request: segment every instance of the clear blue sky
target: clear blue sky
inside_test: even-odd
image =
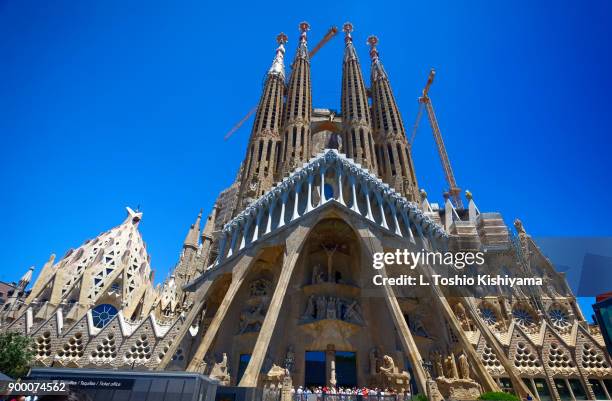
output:
[[[482,211],[501,211],[508,223],[520,216],[533,236],[611,236],[612,230],[604,210],[611,197],[609,165],[610,139],[612,3],[605,1],[516,1],[278,2],[126,1],[0,1],[0,177],[1,183],[0,280],[16,280],[30,264],[40,268],[52,251],[58,255],[124,220],[124,206],[140,206],[145,214],[141,227],[159,281],[176,262],[186,231],[201,207],[209,211],[218,192],[231,183],[244,153],[251,122],[225,143],[222,136],[258,101],[263,77],[274,55],[276,33],[283,31],[289,35],[287,59],[293,59],[299,21],[306,20],[312,24],[311,45],[317,42],[331,25],[354,22],[354,37],[366,77],[370,76],[366,42],[368,34],[379,35],[381,58],[389,74],[407,128],[412,126],[418,107],[416,99],[432,66],[439,71],[431,93],[459,185],[472,191]],[[339,108],[343,41],[338,36],[311,61],[314,107]],[[434,198],[440,199],[445,183],[428,124],[424,118],[413,149],[419,184]]]

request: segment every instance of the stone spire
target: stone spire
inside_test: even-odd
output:
[[[198,240],[200,232],[200,223],[202,215],[202,211],[201,209],[198,215],[194,224],[192,224],[188,232],[183,245],[183,248],[187,248],[198,249]]]
[[[307,22],[302,22],[299,27],[301,34],[296,54],[292,65],[283,117],[282,153],[282,164],[278,180],[311,157],[310,130],[310,124],[312,113],[312,101],[309,54],[307,46],[307,31],[311,28]]]
[[[218,209],[218,205],[216,203],[208,217],[201,235],[201,251],[203,263],[203,268],[206,268],[211,262],[212,264],[211,257],[212,246],[214,239],[214,231],[216,218]]]
[[[371,80],[372,114],[379,176],[386,182],[410,200],[419,201],[419,194],[410,147],[406,138],[404,125],[392,91],[387,74],[380,60],[377,48],[378,40],[377,36],[370,36],[367,41],[370,46],[371,68]]]
[[[374,143],[370,119],[370,112],[368,104],[368,97],[359,62],[353,43],[351,33],[354,27],[348,22],[342,27],[345,34],[345,47],[343,63],[342,86],[341,102],[343,122],[344,150],[347,156],[369,169],[376,171],[376,160],[374,154]]]
[[[281,32],[277,37],[278,46],[274,60],[267,74],[252,130],[244,162],[244,166],[240,183],[239,200],[237,208],[241,210],[272,187],[278,159],[280,146],[280,129],[285,80],[284,59],[285,48],[284,46],[287,41],[287,36]]]
[[[33,275],[34,266],[31,266],[28,270],[21,278],[17,284],[17,287],[19,291],[24,291],[27,286],[31,280]]]

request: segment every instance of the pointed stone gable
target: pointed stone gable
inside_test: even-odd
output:
[[[85,347],[92,337],[89,329],[88,320],[88,315],[84,316],[64,333],[58,340],[62,345],[58,346],[56,362],[59,366],[68,367],[78,367],[84,355]]]
[[[547,326],[544,336],[545,340],[543,344],[542,353],[542,359],[546,368],[554,375],[569,376],[578,374],[576,362],[569,346],[550,326]]]
[[[480,336],[477,347],[476,346],[477,352],[480,356],[483,363],[487,369],[492,375],[501,376],[505,374],[505,370],[499,361],[492,347],[488,346],[486,339],[482,336]]]
[[[115,364],[118,355],[118,351],[124,341],[124,336],[121,330],[121,326],[119,322],[120,315],[116,315],[89,343],[86,347],[84,354],[87,359],[87,364],[83,363],[84,366],[90,366],[98,368],[112,368]]]
[[[587,375],[591,376],[604,377],[612,375],[612,365],[609,356],[604,350],[583,327],[579,327],[576,340],[575,354],[578,367]]]
[[[520,326],[515,325],[509,348],[509,358],[514,367],[522,374],[535,375],[543,373],[542,363],[536,347],[535,345],[522,330]]]
[[[35,353],[34,358],[36,362],[45,366],[50,366],[54,359],[55,355],[55,351],[61,343],[61,334],[58,325],[58,320],[56,315],[53,315],[39,326],[30,336],[33,340],[33,349]]]
[[[124,342],[118,351],[118,358],[123,359],[117,362],[118,365],[127,365],[145,367],[151,365],[153,350],[156,346],[157,340],[154,327],[150,317],[147,317]]]

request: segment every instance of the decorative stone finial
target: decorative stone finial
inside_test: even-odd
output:
[[[427,199],[427,193],[424,189],[420,189],[420,196],[422,200]]]
[[[345,22],[343,26],[343,32],[345,32],[345,42],[352,42],[351,32],[353,31],[353,27],[352,23],[348,22]]]
[[[307,22],[304,21],[299,24],[299,29],[301,33],[300,36],[300,42],[306,42],[307,35],[306,32],[310,30],[310,24]]]
[[[379,41],[377,37],[374,35],[368,36],[367,43],[370,47],[370,56],[372,60],[372,61],[376,61],[378,58],[378,52],[376,47]]]
[[[283,45],[287,43],[288,42],[288,38],[287,35],[282,32],[277,35],[276,40],[279,45]]]
[[[473,195],[472,195],[471,191],[467,190],[465,192],[465,196],[468,200],[468,201],[473,199]]]
[[[516,229],[519,234],[524,233],[526,233],[523,224],[521,220],[517,218],[514,222],[514,225]]]
[[[276,51],[276,55],[273,62],[271,67],[268,72],[269,74],[281,76],[284,80],[285,71],[284,70],[284,57],[285,49],[284,44],[287,43],[287,36],[282,32],[277,35],[276,40],[278,44]]]

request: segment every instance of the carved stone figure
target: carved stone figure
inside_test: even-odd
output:
[[[447,356],[445,363],[446,377],[453,379],[458,379],[459,377],[457,370],[457,368],[453,354]]]
[[[310,296],[308,300],[308,301],[305,313],[303,314],[302,319],[306,320],[310,320],[314,318],[315,314],[315,298],[314,296]]]
[[[327,319],[336,319],[336,298],[330,296],[327,302],[327,311],[326,315]]]
[[[379,352],[378,348],[375,347],[370,350],[369,357],[370,374],[374,375],[378,373],[379,357]]]
[[[295,354],[294,349],[292,345],[290,345],[287,350],[284,362],[285,366],[285,370],[286,369],[290,372],[294,372],[295,362]]]
[[[261,279],[260,279],[253,281],[250,285],[250,296],[253,297],[267,296],[269,291],[269,288],[271,283],[267,280]]]
[[[204,374],[206,370],[207,364],[204,360],[200,360],[195,370],[195,374],[196,373]]]
[[[332,132],[327,146],[331,149],[340,149],[342,142],[341,136],[338,133]]]
[[[438,377],[443,378],[444,376],[444,371],[442,362],[442,358],[439,352],[436,352],[434,356],[436,373]]]
[[[272,366],[269,370],[266,375],[267,379],[273,381],[278,380],[280,383],[286,374],[286,370],[283,368],[275,364],[272,364]]]
[[[381,372],[386,373],[397,373],[397,368],[395,365],[395,363],[391,357],[387,355],[383,355],[383,365],[379,368]]]
[[[240,329],[239,333],[242,334],[248,331],[258,331],[263,323],[265,316],[265,303],[261,302],[254,308],[243,311],[240,316]]]
[[[391,356],[387,355],[383,355],[383,364],[379,367],[382,387],[389,388],[400,394],[405,392],[409,388],[410,376],[408,372],[404,371],[400,372]]]
[[[431,338],[430,337],[422,323],[421,319],[419,315],[413,315],[409,317],[409,327],[411,331],[414,335],[423,337],[427,338]]]
[[[282,381],[281,397],[280,401],[292,401],[292,396],[291,392],[293,388],[291,375],[290,375],[288,371],[286,371],[284,377]]]
[[[332,387],[335,387],[337,383],[336,374],[335,361],[333,358],[330,362],[330,378],[329,382]]]
[[[227,366],[228,365],[227,354],[223,352],[223,357],[221,362],[214,364],[209,376],[214,379],[219,380],[220,384],[226,386],[230,384],[231,377],[230,377]]]
[[[316,302],[316,318],[317,320],[324,319],[326,314],[326,298],[322,296],[321,297],[317,297]]]
[[[470,375],[469,373],[470,369],[469,364],[467,360],[467,358],[463,352],[459,357],[459,370],[461,378],[462,379],[470,380]]]
[[[321,283],[325,281],[324,273],[320,264],[316,264],[313,268],[312,280],[312,284],[317,284]]]

